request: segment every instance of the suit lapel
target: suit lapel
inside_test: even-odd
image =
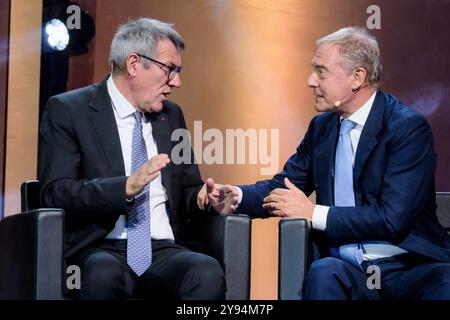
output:
[[[358,181],[360,175],[364,166],[364,165],[372,151],[379,141],[377,137],[382,128],[382,121],[384,114],[384,97],[381,91],[378,91],[375,98],[374,102],[365,124],[358,144],[357,151],[355,156],[354,173],[354,182]]]
[[[107,90],[106,80],[103,80],[97,87],[96,91],[90,104],[91,110],[91,120],[103,150],[113,174],[118,176],[125,175],[125,171],[119,135],[115,118],[111,103],[111,100]]]
[[[326,187],[320,190],[326,191],[321,196],[321,203],[332,205],[334,201],[333,193],[334,177],[334,157],[339,127],[339,114],[334,114],[326,125],[322,132],[319,133],[319,141],[317,145],[317,175],[319,182],[319,184]]]
[[[156,143],[158,154],[164,153],[171,156],[171,137],[170,132],[169,121],[167,115],[164,111],[157,113],[145,114],[151,120],[153,136]],[[169,166],[162,170],[161,175],[162,183],[166,190],[168,196],[171,197],[171,168],[172,164],[169,164]],[[169,197],[169,203],[172,203],[171,199]]]

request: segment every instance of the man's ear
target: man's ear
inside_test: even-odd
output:
[[[353,75],[352,89],[355,90],[356,90],[359,88],[366,82],[367,72],[364,68],[361,67],[356,69]]]
[[[128,75],[132,77],[136,76],[137,66],[137,65],[139,62],[140,57],[136,54],[131,54],[127,57],[126,62],[126,71]]]

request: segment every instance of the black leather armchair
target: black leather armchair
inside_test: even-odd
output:
[[[436,213],[440,222],[444,227],[450,235],[450,192],[437,192],[436,195],[437,209]]]
[[[298,300],[302,299],[303,282],[305,278],[309,266],[313,259],[313,251],[311,239],[311,233],[312,227],[310,222],[304,219],[286,219],[280,219],[279,230],[279,300]],[[436,213],[440,222],[450,235],[450,192],[436,192],[437,209]]]
[[[64,211],[60,209],[39,208],[39,181],[27,181],[21,187],[22,213],[6,217],[0,223],[0,299],[63,299],[64,271],[63,255]],[[211,255],[219,261],[224,269],[227,286],[226,299],[240,300],[249,299],[250,287],[250,263],[251,221],[249,217],[241,215],[219,215],[208,219],[203,228],[202,237],[205,253]]]
[[[306,219],[294,218],[285,218],[280,220],[279,225],[279,266],[278,289],[278,295],[280,300],[301,300],[303,284],[304,280],[313,256],[312,250],[311,233],[312,227],[310,222]]]

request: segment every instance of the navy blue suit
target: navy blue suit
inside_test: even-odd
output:
[[[394,97],[379,91],[362,132],[355,157],[353,177],[353,184],[355,196],[355,207],[333,207],[334,158],[339,129],[339,113],[324,113],[313,118],[303,140],[295,153],[287,162],[282,171],[270,180],[260,181],[253,185],[241,187],[243,191],[243,198],[237,213],[246,213],[256,217],[268,216],[262,207],[263,198],[276,188],[283,188],[285,176],[308,196],[315,190],[317,204],[330,206],[325,232],[316,232],[317,239],[322,239],[318,246],[333,247],[348,243],[375,240],[388,241],[420,257],[437,262],[450,262],[450,237],[439,223],[435,213],[436,206],[434,184],[434,175],[436,167],[436,157],[431,130],[424,118],[400,102]]]

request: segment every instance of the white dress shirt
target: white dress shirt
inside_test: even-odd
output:
[[[135,122],[133,115],[136,110],[126,99],[120,92],[115,85],[111,75],[107,81],[107,88],[110,97],[119,134],[126,176],[131,176],[131,164],[132,146],[133,130]],[[161,182],[161,175],[151,181],[149,186],[150,194],[150,215],[151,235],[152,239],[169,239],[174,240],[173,230],[170,225],[166,207],[167,196],[166,191]],[[150,121],[146,121],[146,117],[142,117],[142,122],[143,134],[149,159],[158,154],[157,146],[152,133],[152,126]],[[127,216],[121,215],[117,221],[115,228],[105,237],[108,239],[127,239]]]

